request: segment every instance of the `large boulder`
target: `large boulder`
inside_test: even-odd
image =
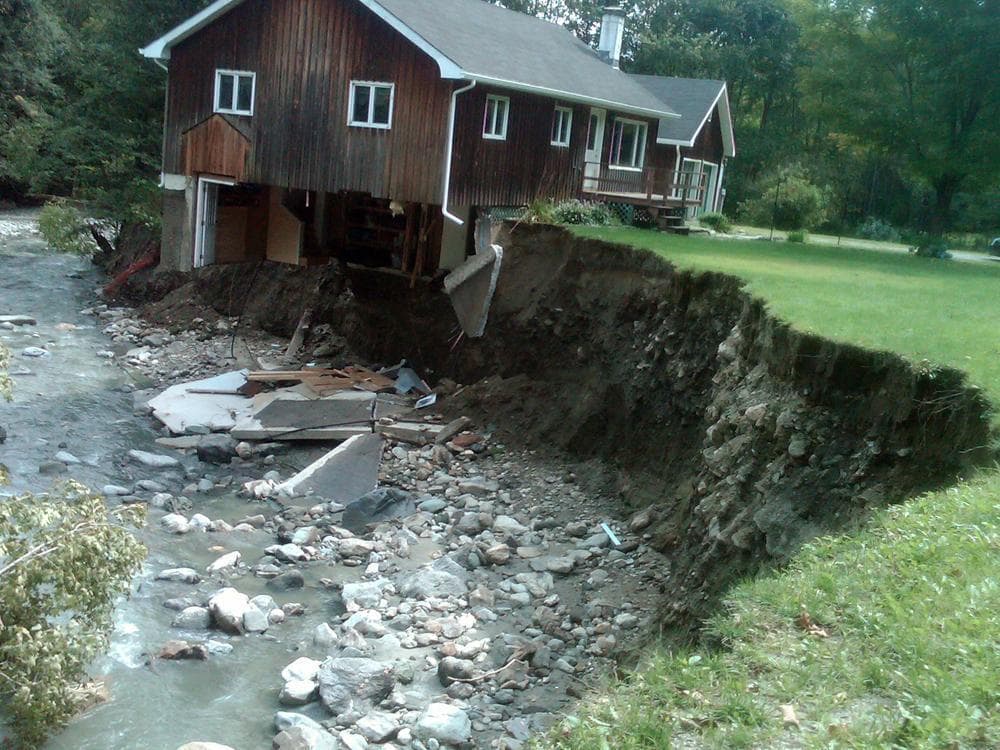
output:
[[[445,745],[458,746],[464,746],[469,742],[471,731],[471,722],[467,713],[459,707],[443,703],[430,703],[416,723],[413,732],[415,737],[424,741],[434,739]]]
[[[371,711],[390,695],[396,682],[394,667],[368,658],[328,658],[321,666],[318,673],[320,697],[324,705],[336,716],[350,712],[366,714]]]
[[[424,599],[433,597],[442,598],[453,596],[464,596],[467,591],[466,582],[468,578],[467,572],[464,568],[449,557],[443,557],[405,577],[402,582],[400,592],[404,597],[419,598]]]
[[[416,504],[414,496],[410,493],[397,488],[378,488],[346,506],[343,513],[341,525],[356,534],[363,534],[367,532],[370,525],[397,518],[402,518],[412,515],[416,512]]]
[[[248,596],[233,588],[224,588],[214,594],[209,600],[209,609],[216,627],[225,632],[232,634],[242,634],[244,630],[244,615],[253,608]]]

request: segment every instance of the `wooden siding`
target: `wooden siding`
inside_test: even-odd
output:
[[[435,63],[360,4],[346,0],[249,0],[173,49],[170,63],[164,171],[176,173],[183,168],[182,134],[212,115],[216,68],[252,71],[257,74],[254,116],[237,118],[251,140],[245,179],[256,183],[327,192],[353,190],[405,201],[440,204],[451,82],[441,80]],[[391,131],[347,126],[350,80],[382,81],[396,84]]]
[[[182,137],[182,149],[184,160],[184,174],[191,176],[198,174],[210,174],[231,177],[238,181],[244,181],[246,177],[246,164],[250,141],[221,115],[216,114],[185,133]]]
[[[575,106],[543,97],[478,86],[470,91],[459,95],[457,108],[450,199],[454,205],[500,206],[525,205],[539,197],[560,199],[578,196],[583,181],[583,163],[590,107]],[[483,139],[484,112],[488,93],[510,97],[507,140]],[[554,111],[557,104],[574,110],[569,147],[550,146]]]
[[[706,122],[695,141],[693,147],[681,147],[682,158],[704,160],[718,165],[722,162],[724,150],[719,113],[717,107],[714,111],[710,122]]]

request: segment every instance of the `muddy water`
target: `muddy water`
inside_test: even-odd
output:
[[[44,244],[34,231],[34,213],[0,213],[0,315],[23,314],[37,318],[38,325],[0,331],[0,339],[11,350],[16,389],[13,403],[0,403],[0,422],[8,432],[7,444],[0,445],[0,460],[10,468],[14,492],[44,490],[54,478],[39,473],[39,467],[64,449],[81,460],[62,474],[98,488],[108,483],[129,486],[141,478],[164,479],[163,473],[126,464],[122,459],[129,447],[159,452],[152,423],[132,414],[131,375],[97,354],[112,347],[99,321],[79,311],[93,304],[100,277],[86,260],[46,253]],[[80,718],[47,744],[51,750],[173,749],[190,740],[215,740],[243,749],[270,747],[280,669],[295,657],[296,642],[323,620],[328,597],[309,587],[286,596],[275,596],[279,603],[298,601],[308,606],[306,616],[275,627],[265,636],[231,640],[234,652],[205,663],[160,663],[148,667],[148,657],[165,641],[185,634],[169,628],[173,613],[161,605],[166,598],[191,593],[191,587],[152,581],[158,570],[182,565],[202,569],[221,553],[210,551],[210,544],[241,551],[245,559],[256,559],[274,539],[263,533],[169,537],[157,531],[154,521],[141,535],[151,551],[131,597],[119,605],[110,652],[94,664],[91,673],[108,677],[114,700]],[[196,511],[233,522],[262,508],[228,493],[199,499]],[[246,576],[233,583],[249,595],[264,593],[263,581]],[[52,354],[41,359],[21,356],[26,347],[44,347]],[[174,489],[185,477],[175,476],[168,482]],[[194,476],[193,458],[185,469]]]

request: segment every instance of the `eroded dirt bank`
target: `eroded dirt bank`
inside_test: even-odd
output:
[[[673,560],[661,611],[664,624],[691,626],[707,613],[730,581],[786,559],[804,539],[863,521],[871,509],[949,481],[966,465],[983,459],[989,439],[988,402],[955,370],[918,371],[896,355],[872,352],[796,332],[773,318],[729,276],[681,272],[651,254],[575,237],[556,227],[521,226],[505,239],[505,264],[485,339],[454,342],[457,328],[446,299],[432,284],[412,290],[404,278],[335,268],[297,269],[266,264],[208,268],[145,310],[154,321],[183,325],[207,304],[223,315],[245,314],[244,324],[290,335],[305,305],[334,330],[333,345],[376,362],[407,357],[435,379],[446,376],[470,385],[453,398],[454,408],[494,421],[507,436],[531,447],[559,452],[578,464],[580,479],[615,491],[627,509],[651,508],[656,517],[655,542]],[[176,285],[176,280],[159,277],[159,293]]]

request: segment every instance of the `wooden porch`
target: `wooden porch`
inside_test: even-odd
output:
[[[650,167],[638,169],[614,167],[588,162],[585,166],[583,185],[583,193],[588,199],[609,202],[620,202],[657,209],[680,209],[686,214],[688,208],[704,205],[708,187],[709,174],[703,172],[689,171],[679,171]]]

